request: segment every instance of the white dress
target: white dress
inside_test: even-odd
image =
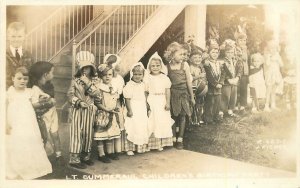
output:
[[[254,88],[256,93],[256,97],[259,98],[265,98],[266,96],[266,86],[265,82],[263,69],[262,69],[257,72],[249,76],[249,87]],[[250,68],[251,70],[251,67]]]
[[[125,118],[125,122],[124,124],[127,135],[127,139],[134,144],[139,145],[147,144],[149,139],[148,132],[148,120],[146,102],[145,92],[146,90],[145,84],[143,82],[139,83],[133,82],[135,81],[130,80],[126,85],[123,90],[123,92],[124,98],[128,98],[130,99],[133,116],[131,117],[127,117],[126,112],[124,114]]]
[[[10,134],[6,136],[6,152],[7,156],[6,163],[6,178],[13,179],[19,176],[23,179],[32,179],[36,178],[52,173],[52,168],[51,164],[48,159],[46,152],[43,146],[43,143],[33,107],[31,101],[32,93],[31,89],[27,88],[23,91],[16,91],[14,87],[11,86],[7,92],[7,100],[8,104],[7,109],[7,124],[12,127]]]
[[[170,109],[169,112],[165,110],[166,101],[166,97],[165,92],[166,88],[170,88],[171,84],[170,80],[166,75],[162,74],[156,75],[151,75],[150,73],[149,77],[148,88],[149,95],[147,100],[150,106],[151,112],[149,118],[149,136],[153,133],[156,138],[166,138],[171,137],[173,136],[172,131],[172,125],[174,124],[174,120],[171,117]]]

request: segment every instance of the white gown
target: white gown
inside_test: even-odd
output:
[[[172,125],[174,124],[174,120],[171,117],[171,115],[170,110],[166,111],[165,109],[166,101],[166,97],[165,92],[166,88],[170,88],[171,87],[171,83],[169,79],[166,75],[162,74],[159,75],[149,75],[148,85],[148,89],[149,95],[147,100],[150,106],[151,112],[149,118],[149,134],[150,136],[153,132],[156,138],[168,138],[173,136],[172,131]]]
[[[33,107],[31,103],[32,91],[31,89],[27,88],[23,91],[16,91],[14,87],[11,86],[7,92],[7,100],[8,104],[7,109],[7,124],[11,126],[11,131],[9,135],[6,135],[6,178],[13,179],[19,176],[23,179],[33,179],[52,173],[52,168],[51,164],[48,159],[46,152],[43,146],[43,143]]]
[[[149,139],[148,132],[148,120],[146,103],[145,90],[145,85],[142,81],[142,83],[136,83],[131,80],[127,84],[124,88],[123,91],[124,98],[130,98],[131,106],[133,114],[133,116],[131,117],[127,117],[126,112],[124,110],[125,122],[124,124],[127,135],[127,139],[137,145],[140,145],[147,144]]]

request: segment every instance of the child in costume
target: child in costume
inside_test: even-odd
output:
[[[250,94],[252,98],[252,112],[254,113],[258,113],[256,112],[260,111],[259,103],[259,99],[265,99],[266,95],[266,88],[263,69],[264,60],[263,56],[259,53],[254,53],[256,54],[252,54],[250,60],[251,60],[250,65],[249,80]]]
[[[219,46],[217,42],[213,40],[209,42],[208,49],[209,57],[205,60],[204,65],[206,73],[208,84],[208,91],[206,96],[205,105],[205,109],[204,113],[205,121],[206,124],[218,123],[220,120],[219,112],[221,100],[221,90],[224,83],[224,77],[223,68],[221,63],[218,59],[219,55]]]
[[[265,60],[264,67],[264,72],[266,87],[266,96],[265,111],[270,112],[272,109],[275,110],[277,109],[276,102],[276,91],[277,87],[279,87],[283,80],[281,74],[280,69],[283,65],[282,60],[279,54],[278,49],[279,47],[274,40],[270,40],[267,44],[264,55]]]
[[[114,149],[114,142],[116,143],[120,142],[120,134],[121,134],[119,125],[116,114],[117,114],[119,110],[117,106],[117,102],[119,95],[117,89],[112,85],[113,71],[113,67],[107,64],[100,64],[98,68],[98,75],[101,81],[95,85],[100,92],[101,97],[94,101],[98,109],[96,117],[97,118],[95,128],[94,134],[94,138],[97,142],[98,154],[98,160],[105,163],[109,163],[113,160],[119,160],[118,156]],[[105,154],[104,145],[106,148],[106,152]]]
[[[117,153],[119,153],[123,151],[125,151],[125,147],[126,135],[124,125],[124,114],[123,116],[124,106],[123,89],[125,85],[124,79],[123,78],[120,74],[121,69],[120,68],[121,58],[116,54],[106,54],[104,58],[104,63],[105,63],[112,66],[114,74],[111,82],[113,87],[117,89],[118,95],[117,105],[118,109],[120,109],[118,113],[116,114],[117,116],[117,120],[120,127],[121,132],[121,136],[120,139],[113,139],[117,142],[114,142],[114,148]]]
[[[230,117],[235,117],[236,115],[232,112],[235,108],[237,99],[237,86],[241,77],[243,69],[243,65],[238,63],[241,61],[236,61],[234,57],[235,55],[235,42],[229,39],[228,39],[226,40],[225,40],[223,45],[224,47],[224,51],[225,57],[223,61],[224,79],[224,83],[221,90],[222,94],[221,95],[221,109],[220,114],[222,117],[224,113]]]
[[[202,57],[203,51],[200,47],[193,45],[192,45],[190,57],[189,63],[190,61],[190,71],[193,78],[192,86],[194,91],[196,104],[194,110],[194,118],[193,122],[195,125],[199,125],[204,123],[203,118],[203,108],[206,94],[208,89],[207,84],[206,74],[202,61]]]
[[[192,112],[191,105],[195,105],[195,101],[192,89],[192,77],[190,73],[190,69],[188,63],[184,61],[184,53],[185,51],[182,45],[176,42],[172,42],[167,48],[164,54],[165,59],[168,61],[167,67],[168,69],[168,76],[170,79],[172,84],[171,87],[171,109],[172,115],[176,118],[176,122],[173,127],[173,141],[176,145],[177,149],[183,149],[183,138],[185,130],[186,122],[186,116],[191,117]],[[177,139],[176,137],[176,125],[180,126],[179,127],[179,134]]]
[[[149,118],[149,135],[150,137],[148,145],[148,149],[156,149],[162,151],[164,146],[173,146],[173,142],[172,125],[174,124],[174,120],[171,118],[170,107],[170,90],[171,84],[170,80],[167,76],[167,69],[158,53],[156,51],[150,58],[148,62],[147,69],[149,73],[148,82],[147,84],[148,96],[147,100],[151,110]]]
[[[134,155],[133,150],[139,153],[143,153],[149,150],[147,145],[149,140],[148,125],[146,90],[146,86],[143,81],[145,74],[145,70],[143,65],[140,61],[132,66],[130,73],[131,80],[127,83],[123,90],[123,95],[124,95],[127,112],[125,119],[125,124],[124,124],[127,136],[127,141],[125,144],[125,148],[128,156]]]
[[[94,104],[94,100],[98,94],[92,92],[96,91],[95,86],[95,81],[96,73],[96,69],[93,63],[95,59],[94,55],[88,51],[81,51],[76,54],[76,59],[78,63],[79,67],[77,72],[74,76],[67,94],[69,101],[72,105],[72,122],[70,128],[70,156],[69,165],[75,168],[83,169],[87,167],[86,165],[90,166],[94,164],[91,158],[91,152],[93,127],[97,108]]]

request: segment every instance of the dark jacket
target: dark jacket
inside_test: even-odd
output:
[[[23,49],[23,54],[20,60],[18,62],[16,58],[17,57],[14,57],[9,47],[6,51],[6,89],[7,89],[12,85],[13,85],[12,77],[14,76],[14,73],[16,69],[22,66],[24,66],[29,70],[31,66],[34,62],[33,63],[33,58],[31,54],[27,51]]]
[[[223,85],[224,83],[224,71],[223,66],[221,62],[222,61],[217,60],[217,62],[220,66],[219,65],[220,69],[219,72],[221,73],[217,75],[213,69],[210,64],[210,60],[208,58],[204,63],[204,67],[206,72],[206,76],[208,83],[208,93],[206,94],[213,95],[220,95],[221,93],[221,88],[216,88],[217,84],[219,84]]]
[[[241,61],[237,61],[233,62],[234,67],[234,71],[231,71],[229,65],[230,62],[229,61],[226,57],[223,61],[224,61],[223,65],[224,75],[224,85],[230,85],[228,81],[228,79],[236,78],[237,77],[241,78],[241,76],[243,73],[243,65]]]

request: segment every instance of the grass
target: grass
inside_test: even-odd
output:
[[[296,172],[296,137],[293,135],[296,134],[296,110],[292,111],[280,111],[268,113],[263,112],[256,114],[246,113],[248,114],[235,118],[225,118],[221,124],[216,125],[197,127],[192,127],[192,131],[186,132],[185,135],[185,148],[190,150],[237,160],[274,168]]]

